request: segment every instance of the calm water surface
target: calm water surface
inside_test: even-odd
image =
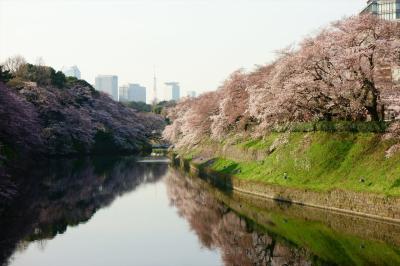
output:
[[[167,161],[137,160],[133,158],[88,158],[54,163],[33,172],[29,182],[24,185],[19,198],[2,212],[0,218],[0,265],[30,266],[65,265],[230,265],[400,265],[400,229],[399,225],[291,205],[287,205],[217,190],[198,178],[191,177],[168,165]]]

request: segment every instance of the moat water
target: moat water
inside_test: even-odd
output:
[[[26,184],[20,186],[18,197],[0,209],[0,265],[29,266],[72,265],[76,266],[107,265],[263,265],[400,265],[400,225],[396,224],[335,213],[294,205],[285,204],[218,190],[196,177],[192,177],[170,165],[166,159],[106,158],[102,157],[55,162],[45,167],[33,170]]]

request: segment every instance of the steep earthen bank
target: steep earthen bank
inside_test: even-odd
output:
[[[371,173],[378,176],[375,180],[369,177],[361,177],[353,183],[360,182],[359,186],[340,185],[345,183],[341,180],[326,179],[326,184],[318,186],[309,186],[306,182],[300,183],[293,177],[296,173],[291,172],[287,173],[268,171],[263,172],[257,165],[265,164],[274,152],[277,157],[287,154],[285,159],[299,162],[308,160],[310,166],[304,166],[312,175],[316,173],[309,169],[314,165],[322,166],[326,160],[332,160],[330,156],[307,159],[308,150],[317,144],[316,139],[305,134],[294,144],[290,137],[282,144],[277,144],[276,139],[282,139],[283,134],[278,134],[273,142],[266,144],[270,148],[258,149],[244,149],[242,145],[217,145],[213,144],[198,146],[189,153],[184,151],[174,155],[175,161],[187,170],[197,174],[212,183],[223,188],[266,198],[347,213],[400,222],[400,199],[395,186],[385,185],[386,179],[378,185],[382,188],[382,192],[371,189],[372,185],[380,177],[375,173]],[[379,153],[383,156],[388,144],[377,141],[375,136],[361,136],[362,141],[356,140],[346,152],[342,159],[335,155],[337,160],[348,167],[348,171],[356,170],[360,166],[343,163],[350,158],[356,157],[362,164],[368,163],[367,159],[373,158],[366,154],[363,158],[360,154],[365,154],[364,150],[360,149],[359,145],[371,152],[375,157]],[[393,158],[384,159],[389,166],[382,165],[382,171],[380,168],[381,180],[386,175],[396,175],[398,167],[395,163],[397,155]],[[262,175],[281,176],[274,179],[252,178],[251,173]],[[322,143],[327,145],[327,149],[334,149],[330,143]],[[288,150],[279,146],[293,146]],[[325,175],[329,176],[331,169],[327,169]],[[335,171],[339,168],[345,166],[336,166]],[[372,145],[376,151],[371,151]],[[391,190],[393,193],[384,193]],[[351,149],[357,150],[358,154]],[[273,180],[278,180],[275,184]],[[378,163],[375,161],[370,164]]]

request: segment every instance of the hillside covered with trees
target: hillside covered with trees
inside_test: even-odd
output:
[[[149,140],[156,131],[162,131],[164,124],[164,119],[160,116],[149,113],[141,113],[112,100],[108,95],[97,91],[86,81],[64,76],[63,72],[57,72],[49,66],[27,64],[22,57],[17,56],[6,60],[0,71],[0,170],[4,174],[4,166],[16,165],[17,161],[21,162],[29,158],[44,158],[62,156],[93,154],[115,154],[138,153],[150,148]]]

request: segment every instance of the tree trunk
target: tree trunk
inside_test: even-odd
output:
[[[368,112],[368,113],[371,117],[371,120],[374,121],[380,121],[379,113],[376,107],[372,106],[367,106],[366,108]]]
[[[382,104],[380,109],[381,115],[381,121],[385,121],[385,106],[386,105]]]
[[[365,95],[365,99],[368,104],[369,105],[365,106],[366,109],[371,117],[372,122],[373,121],[380,121],[380,114],[378,108],[378,102],[379,92],[371,81],[365,79],[364,83],[367,90],[367,92]],[[370,98],[370,100],[367,99]]]

